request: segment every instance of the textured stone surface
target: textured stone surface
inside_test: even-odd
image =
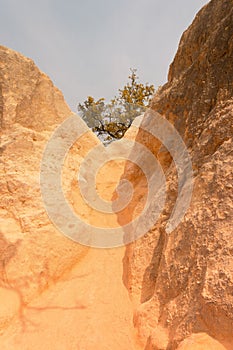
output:
[[[1,78],[0,83],[1,123],[1,149],[0,168],[1,174],[0,193],[1,197],[0,214],[0,348],[4,350],[45,349],[57,350],[78,349],[114,349],[130,350],[137,349],[134,333],[132,307],[127,290],[122,282],[124,247],[116,249],[93,249],[82,246],[65,237],[51,224],[45,211],[40,192],[40,165],[45,146],[54,129],[71,114],[59,91],[45,75],[39,71],[32,61],[11,50],[0,47]],[[78,120],[80,126],[88,131],[73,146],[66,157],[63,169],[62,186],[67,199],[75,211],[87,222],[99,226],[119,225],[116,215],[99,215],[83,201],[77,183],[77,175],[81,162],[91,148],[99,143],[98,139]],[[111,200],[117,183],[124,169],[124,163],[119,161],[110,163],[100,169],[96,185],[97,191],[107,200]]]
[[[39,70],[32,61],[17,53],[4,47],[0,47],[0,109],[1,131],[1,144],[0,169],[1,173],[0,188],[1,203],[0,208],[0,279],[1,295],[5,295],[4,300],[8,307],[0,308],[0,327],[6,325],[17,310],[34,297],[40,293],[51,284],[76,262],[86,254],[87,249],[65,238],[49,221],[41,198],[39,182],[40,166],[41,159],[45,145],[53,129],[69,116],[71,112],[65,102],[61,93],[53,84],[50,79]]]
[[[177,190],[177,181],[175,167],[166,151],[147,134],[140,131],[135,139],[143,143],[157,155],[166,173],[168,187],[166,208],[154,228],[144,237],[128,247],[124,261],[125,265],[124,279],[136,306],[134,320],[143,345],[147,344],[148,349],[175,349],[186,336],[192,333],[205,332],[220,342],[228,349],[233,349],[233,299],[232,295],[233,279],[233,258],[232,217],[233,213],[232,194],[232,166],[233,68],[232,64],[233,50],[233,3],[229,0],[213,0],[199,12],[193,23],[183,35],[176,56],[170,68],[168,83],[159,90],[153,99],[152,108],[164,115],[173,123],[183,138],[191,154],[195,179],[192,201],[188,212],[176,230],[169,236],[165,232],[165,226],[176,200]],[[126,174],[140,186],[140,177],[136,170],[126,166]],[[154,332],[158,332],[163,328],[168,335],[161,348],[160,339],[153,336]]]
[[[54,128],[69,116],[70,112],[61,94],[47,77],[39,71],[32,61],[11,50],[0,46],[0,67],[1,175],[0,192],[1,196],[0,219],[0,300],[0,333],[0,347],[5,350],[34,348],[69,349],[96,349],[193,350],[203,349],[208,350],[233,349],[233,285],[232,192],[232,145],[233,71],[232,67],[233,47],[233,0],[213,0],[200,11],[190,28],[183,35],[176,57],[170,68],[168,83],[158,91],[153,100],[152,107],[175,125],[189,149],[192,160],[195,179],[191,205],[185,217],[177,228],[168,236],[165,232],[165,227],[175,203],[177,195],[177,173],[170,155],[164,147],[147,133],[132,128],[125,136],[142,143],[157,156],[166,174],[167,184],[167,200],[165,208],[156,225],[142,238],[128,247],[123,260],[124,272],[120,262],[124,253],[124,249],[98,250],[85,248],[64,237],[49,221],[42,202],[39,185],[40,160],[46,143]],[[92,210],[81,203],[80,192],[76,185],[76,173],[81,161],[92,147],[97,144],[96,138],[90,132],[71,149],[65,163],[63,174],[63,183],[66,197],[83,218],[99,224],[124,224],[142,210],[147,189],[146,182],[141,170],[127,163],[123,177],[133,181],[136,194],[130,206],[110,222],[108,218],[95,216]],[[109,200],[114,190],[114,181],[121,176],[122,164],[113,163],[108,170],[102,169],[97,180],[97,188],[102,195]],[[122,273],[124,283],[131,295],[132,306],[122,283]],[[135,338],[132,321],[138,333]]]

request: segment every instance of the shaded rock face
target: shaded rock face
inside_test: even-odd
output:
[[[165,226],[176,201],[177,189],[177,177],[175,167],[167,151],[142,131],[137,134],[136,140],[143,143],[157,155],[166,174],[167,182],[167,200],[165,209],[158,222],[149,233],[128,247],[124,260],[125,270],[124,280],[131,294],[136,306],[134,322],[142,341],[146,349],[175,349],[188,334],[204,332],[229,349],[233,349],[233,256],[232,217],[233,213],[232,194],[232,142],[233,92],[233,0],[213,0],[200,11],[192,24],[182,36],[177,54],[170,68],[168,81],[155,95],[151,107],[163,115],[176,127],[190,151],[194,173],[194,187],[191,205],[185,217],[176,229],[169,236],[165,232]],[[126,172],[140,187],[140,177],[136,170],[127,168]],[[163,345],[156,334],[161,334]]]
[[[7,325],[16,312],[20,310],[35,296],[39,294],[86,254],[87,248],[79,245],[62,235],[51,223],[47,215],[41,198],[39,181],[40,177],[40,163],[45,145],[53,130],[71,114],[60,91],[55,87],[49,78],[38,69],[32,61],[15,52],[4,47],[0,47],[0,112],[1,128],[0,169],[2,176],[0,182],[0,194],[1,200],[0,213],[0,286],[1,300],[5,299],[6,308],[0,308],[0,328]],[[71,158],[72,162],[69,166],[71,172],[82,157],[82,144],[79,144],[79,154],[73,150]]]

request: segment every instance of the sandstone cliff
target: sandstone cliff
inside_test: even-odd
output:
[[[0,47],[0,112],[1,130],[0,167],[1,175],[0,194],[1,198],[0,215],[0,300],[4,300],[5,308],[1,303],[0,312],[0,328],[7,325],[16,312],[30,301],[34,296],[39,294],[52,283],[84,255],[87,249],[66,238],[51,224],[45,210],[40,191],[40,165],[43,152],[48,139],[55,127],[68,117],[71,113],[61,93],[53,84],[50,79],[37,68],[32,60],[26,58],[18,53],[4,47]],[[69,165],[71,172],[75,165],[75,158],[78,162],[77,155],[73,157],[73,164]],[[80,145],[78,158],[82,157],[82,145]]]
[[[232,139],[233,75],[232,61],[233,53],[233,0],[213,0],[199,12],[192,24],[182,36],[178,51],[170,68],[168,81],[154,96],[152,108],[167,118],[176,128],[185,141],[191,156],[194,175],[194,185],[191,205],[177,228],[170,235],[164,231],[177,198],[177,170],[168,151],[148,133],[131,128],[126,136],[143,144],[157,156],[166,175],[167,185],[167,198],[164,211],[155,225],[145,236],[128,246],[123,261],[124,272],[121,265],[124,249],[99,250],[86,248],[66,238],[52,225],[46,213],[41,196],[39,183],[41,159],[47,142],[55,128],[69,116],[71,112],[64,101],[62,94],[31,60],[7,48],[0,47],[0,110],[1,132],[0,165],[1,170],[0,243],[0,346],[3,350],[34,348],[66,349],[71,348],[90,349],[199,350],[233,350],[233,240],[231,234],[232,206]],[[107,169],[101,169],[96,186],[105,199],[111,200],[116,182],[122,177],[133,182],[135,193],[131,205],[112,219],[102,216],[97,216],[81,202],[80,192],[76,182],[76,174],[80,163],[90,149],[99,142],[87,129],[87,134],[71,149],[64,165],[63,183],[67,198],[80,215],[98,226],[123,225],[141,211],[147,193],[146,182],[141,170],[129,163],[123,168],[124,164],[111,163]],[[150,166],[145,154],[138,154],[144,163]],[[122,283],[122,277],[132,299],[132,305]],[[132,319],[137,333],[135,337]]]
[[[133,350],[137,348],[134,333],[131,303],[126,289],[122,281],[123,268],[122,263],[125,248],[113,249],[91,249],[72,241],[59,232],[49,219],[41,196],[40,185],[41,162],[46,144],[56,128],[70,116],[71,112],[67,106],[60,91],[53,84],[50,79],[37,68],[33,62],[18,53],[4,47],[0,47],[0,87],[1,151],[0,166],[1,180],[0,193],[1,197],[0,212],[0,349],[5,350],[17,350],[32,349],[39,350],[46,348],[53,350],[82,349],[110,349]],[[83,220],[98,226],[118,225],[117,216],[100,215],[86,205],[82,199],[77,184],[77,176],[80,164],[90,149],[101,143],[77,115],[77,125],[85,132],[69,151],[63,166],[62,186],[67,200]],[[109,166],[101,168],[97,178],[96,188],[106,200],[111,200],[112,194],[124,168],[123,164],[110,162]],[[66,224],[67,219],[62,217]]]
[[[179,343],[189,334],[206,332],[213,339],[208,342],[208,336],[204,346],[193,338],[188,347],[184,345],[178,349],[218,349],[217,341],[229,349],[233,349],[233,305],[232,290],[233,286],[232,223],[233,208],[232,201],[232,141],[233,79],[233,0],[213,0],[197,14],[193,24],[183,33],[177,53],[169,71],[168,82],[156,94],[152,103],[152,108],[165,116],[176,128],[185,141],[191,155],[195,179],[191,205],[185,217],[176,229],[169,236],[165,232],[165,226],[176,200],[177,190],[175,166],[166,150],[153,140],[149,135],[142,131],[137,134],[136,140],[143,143],[158,156],[166,173],[168,192],[166,207],[159,221],[147,235],[128,247],[124,260],[125,268],[124,279],[136,306],[134,321],[146,349],[176,349]],[[130,176],[128,166],[125,174],[140,186],[140,176],[135,169],[130,168]]]

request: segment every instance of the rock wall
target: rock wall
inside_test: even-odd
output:
[[[4,47],[0,47],[0,107],[1,129],[1,145],[0,168],[1,174],[0,193],[1,199],[0,214],[0,294],[6,308],[0,307],[0,326],[1,330],[8,324],[15,313],[20,311],[31,299],[39,294],[46,288],[53,283],[87,253],[87,248],[71,241],[59,232],[51,223],[46,213],[42,200],[40,190],[40,167],[42,155],[48,139],[55,128],[71,114],[60,91],[53,84],[49,78],[38,69],[32,61],[17,53]],[[69,171],[69,182],[65,181],[68,194],[73,180],[70,175],[78,165],[87,149],[97,142],[93,135],[79,142],[69,158],[69,170],[64,169],[65,176]]]
[[[233,241],[231,233],[232,206],[232,139],[233,77],[232,59],[233,55],[233,0],[213,0],[199,12],[193,23],[183,35],[175,58],[170,68],[168,82],[155,94],[151,107],[167,118],[176,128],[185,141],[191,156],[195,180],[192,201],[186,216],[175,230],[169,235],[164,230],[176,202],[177,192],[177,172],[171,156],[165,148],[147,132],[131,130],[125,136],[142,143],[157,156],[166,175],[167,185],[167,200],[164,210],[157,223],[145,236],[127,247],[124,259],[124,271],[123,280],[129,291],[134,305],[134,324],[141,342],[140,347],[145,350],[204,349],[233,349]],[[0,46],[0,122],[1,132],[0,169],[2,176],[0,181],[0,297],[4,304],[0,309],[0,334],[16,314],[24,321],[22,309],[36,296],[49,287],[63,274],[87,254],[87,249],[63,236],[50,222],[43,205],[39,187],[40,162],[45,146],[53,130],[71,114],[60,92],[32,61],[9,49]],[[87,130],[87,136],[79,140],[69,153],[63,173],[66,196],[74,206],[79,207],[79,192],[76,186],[76,175],[78,166],[89,149],[99,141]],[[142,209],[147,188],[145,179],[141,170],[128,163],[123,177],[132,181],[136,192],[133,203],[118,216],[118,223],[123,225]],[[84,218],[91,217],[92,212],[82,208]]]
[[[177,194],[177,176],[175,167],[169,154],[164,147],[145,132],[139,131],[135,140],[144,144],[157,155],[166,174],[167,184],[167,201],[164,211],[159,220],[147,235],[127,247],[127,251],[124,260],[124,280],[135,304],[134,322],[145,349],[175,349],[185,337],[193,333],[206,333],[228,349],[233,349],[233,258],[232,217],[233,213],[232,196],[232,136],[233,96],[233,0],[212,0],[197,15],[193,23],[183,34],[174,60],[170,67],[168,81],[156,94],[152,102],[152,108],[166,117],[176,128],[185,141],[191,156],[194,173],[194,187],[191,205],[185,217],[176,229],[168,236],[165,231],[165,227],[175,203]],[[140,175],[134,167],[127,166],[124,174],[140,187]]]

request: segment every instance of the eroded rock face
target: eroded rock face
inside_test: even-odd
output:
[[[170,235],[166,234],[165,228],[177,198],[177,173],[171,157],[163,146],[148,134],[141,132],[137,134],[131,129],[126,137],[135,138],[158,156],[167,178],[167,200],[165,208],[156,225],[142,238],[128,247],[124,260],[124,282],[130,291],[135,309],[134,322],[141,342],[139,348],[149,350],[198,349],[232,349],[233,339],[233,241],[231,233],[232,203],[232,93],[233,5],[231,0],[213,0],[197,16],[193,24],[183,35],[178,52],[170,69],[168,83],[155,95],[152,107],[175,125],[190,151],[195,178],[192,202],[184,219]],[[100,349],[107,344],[104,338],[105,331],[109,328],[109,344],[117,349],[136,348],[131,338],[131,309],[127,300],[121,303],[121,297],[126,298],[124,289],[120,285],[122,271],[119,267],[122,251],[119,255],[117,250],[99,252],[92,250],[92,258],[84,260],[81,270],[75,265],[75,273],[65,285],[50,287],[61,275],[79,261],[88,252],[86,248],[64,237],[50,222],[45,211],[39,188],[40,160],[47,141],[55,127],[68,117],[70,112],[61,94],[47,77],[39,71],[32,61],[11,50],[0,46],[0,75],[1,167],[0,248],[0,297],[5,303],[0,309],[0,334],[17,313],[23,325],[25,321],[23,308],[49,286],[48,293],[38,299],[36,306],[43,308],[45,297],[48,308],[36,337],[37,347],[51,346],[51,330],[55,348],[67,348],[72,336],[72,345],[96,349],[96,344],[101,337]],[[66,197],[80,211],[80,196],[75,176],[79,164],[88,151],[98,142],[92,134],[81,140],[70,151],[63,172]],[[136,199],[126,211],[118,216],[118,223],[122,225],[143,207],[146,185],[142,172],[128,163],[123,177],[132,180],[137,193]],[[81,271],[82,287],[80,310],[69,319],[69,336],[64,338],[66,323],[63,311],[59,312],[59,324],[61,331],[57,340],[56,315],[50,318],[49,308],[54,300],[67,308],[67,294],[71,296],[72,307],[80,293],[80,285],[77,281],[74,289],[73,281]],[[15,323],[3,337],[2,344],[14,344]],[[19,348],[31,342],[30,334],[25,332],[23,341],[19,331],[17,342]],[[120,337],[114,333],[123,325],[130,328]],[[83,218],[92,217],[92,212],[81,207]],[[41,317],[33,313],[36,305],[32,303],[28,313],[32,312],[36,321]],[[106,190],[102,180],[106,176],[103,170],[100,183],[104,195]],[[107,292],[104,285],[106,265],[108,267]],[[117,276],[118,286],[114,286],[111,270]],[[82,319],[78,339],[76,325]],[[48,324],[47,338],[41,339]],[[96,309],[101,317],[96,317]],[[98,223],[104,220],[100,217]]]
[[[71,114],[60,91],[55,87],[49,78],[38,69],[32,61],[17,53],[4,47],[0,47],[0,109],[1,131],[1,145],[0,170],[2,174],[0,188],[1,203],[0,210],[0,286],[1,300],[4,300],[5,307],[0,307],[0,329],[4,327],[16,313],[34,297],[39,294],[86,254],[87,248],[71,241],[59,232],[51,223],[46,213],[42,200],[40,190],[40,165],[43,152],[48,139],[55,128]],[[72,151],[70,171],[81,161],[83,151],[97,141],[91,135],[84,146],[81,142],[77,149]]]
[[[125,282],[136,305],[135,318],[135,325],[146,349],[175,349],[186,336],[192,333],[205,332],[211,337],[216,339],[228,349],[233,349],[233,258],[232,217],[233,213],[232,196],[232,143],[233,91],[233,4],[231,0],[213,0],[199,12],[193,23],[183,35],[176,56],[170,68],[168,82],[158,91],[153,100],[152,108],[164,115],[176,128],[185,141],[191,155],[194,173],[194,187],[191,205],[185,217],[176,229],[169,236],[165,232],[165,227],[175,203],[177,192],[177,177],[175,167],[166,151],[148,135],[140,131],[135,139],[143,143],[157,155],[166,173],[168,187],[166,208],[154,228],[144,237],[128,247],[125,259]],[[137,171],[130,169],[130,176],[140,187],[140,179]],[[160,332],[165,340],[162,345],[156,336]]]
[[[1,132],[1,147],[0,170],[2,176],[0,190],[1,199],[0,214],[0,344],[1,350],[44,349],[100,349],[133,350],[138,348],[134,332],[131,303],[126,289],[122,281],[122,259],[124,255],[125,247],[113,249],[97,249],[85,247],[67,238],[52,225],[46,213],[40,191],[40,168],[43,152],[48,140],[56,127],[62,123],[71,113],[64,101],[62,94],[55,88],[49,78],[39,71],[32,61],[11,50],[0,47],[1,78],[0,83],[0,107],[2,125]],[[96,227],[119,227],[117,215],[102,215],[88,206],[80,194],[80,189],[77,185],[77,176],[80,164],[90,149],[99,144],[98,140],[81,121],[77,119],[83,134],[68,152],[63,168],[62,187],[67,200],[75,212],[85,221]],[[114,195],[115,188],[124,170],[124,161],[111,162],[101,167],[96,180],[96,188],[100,196],[110,201]],[[63,132],[62,139],[70,136],[69,132]],[[49,162],[50,167],[55,168],[54,162]],[[92,170],[93,163],[89,163],[90,167],[87,171]],[[57,214],[62,215],[58,208]],[[67,218],[62,214],[63,221]]]

